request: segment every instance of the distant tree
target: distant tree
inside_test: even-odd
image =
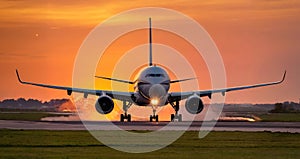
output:
[[[38,107],[42,106],[42,105],[41,101],[34,99],[28,99],[26,103],[27,104],[23,106],[32,107]]]
[[[18,106],[15,100],[13,99],[7,99],[3,100],[0,104],[1,107],[11,107]]]
[[[283,112],[284,108],[283,110],[283,104],[281,103],[276,103],[275,106],[275,108],[269,112],[274,113],[278,113]]]
[[[18,104],[14,106],[24,106],[28,103],[26,103],[27,101],[23,98],[19,98],[18,100],[17,98],[16,104]]]
[[[274,113],[290,113],[297,112],[294,107],[293,104],[293,103],[286,102],[284,103],[276,103],[274,109],[273,109],[269,112]]]

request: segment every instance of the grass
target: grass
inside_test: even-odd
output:
[[[149,153],[137,154],[132,154],[118,151],[108,147],[99,142],[95,139],[86,131],[65,131],[25,130],[0,130],[0,158],[20,158],[24,159],[29,158],[59,158],[63,159],[72,158],[119,158],[169,158],[208,158],[212,159],[217,158],[223,158],[238,159],[243,158],[247,159],[256,158],[276,159],[289,158],[298,158],[300,155],[300,134],[260,132],[212,132],[203,139],[198,139],[198,132],[191,131],[187,132],[175,142],[163,149]]]
[[[259,118],[263,119],[260,121],[281,122],[300,122],[300,113],[269,113],[271,114],[267,114],[259,115]]]
[[[50,117],[59,116],[61,115],[46,113],[48,112],[26,112],[16,113],[10,112],[6,112],[4,113],[0,113],[0,120],[17,120],[34,121],[38,121],[43,118],[46,117]]]

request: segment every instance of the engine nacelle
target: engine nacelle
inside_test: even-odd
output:
[[[187,111],[191,114],[197,114],[201,112],[203,110],[204,106],[202,101],[199,96],[195,95],[194,95],[192,96],[191,96],[186,100],[185,105]]]
[[[111,97],[110,97],[106,95],[103,95],[99,97],[95,105],[95,107],[98,113],[102,114],[106,114],[110,113],[113,109],[114,107],[114,103]]]

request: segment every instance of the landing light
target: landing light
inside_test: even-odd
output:
[[[157,105],[159,101],[158,99],[151,99],[151,104],[153,105]]]

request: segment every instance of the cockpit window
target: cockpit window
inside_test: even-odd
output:
[[[147,74],[146,77],[166,77],[162,74]]]

